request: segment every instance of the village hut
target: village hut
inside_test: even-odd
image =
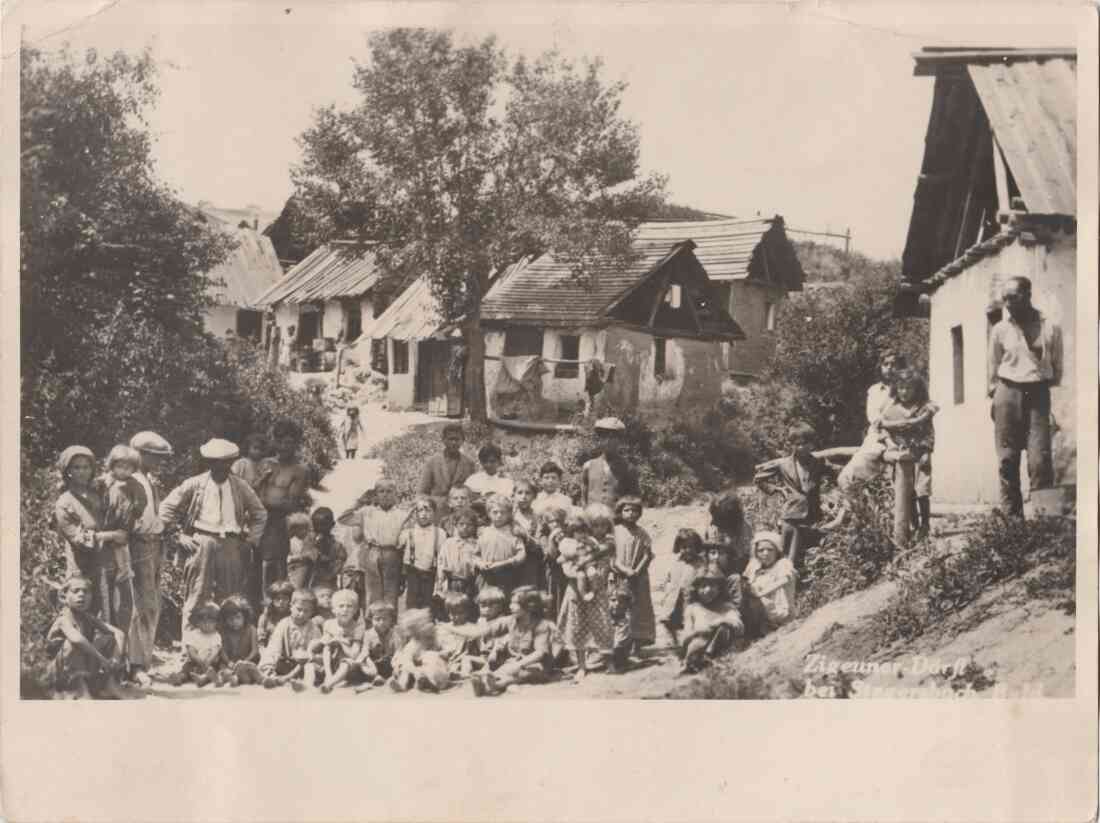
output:
[[[498,277],[482,301],[481,314],[486,353],[485,378],[490,419],[551,423],[564,421],[582,408],[595,375],[601,400],[618,408],[638,410],[652,416],[702,407],[717,400],[725,373],[722,345],[746,339],[744,333],[730,315],[695,253],[696,242],[638,238],[633,244],[634,260],[627,265],[597,262],[579,281],[569,264],[549,254],[512,266]]]
[[[260,342],[263,331],[263,310],[259,301],[266,291],[276,286],[284,274],[270,240],[254,228],[236,228],[226,224],[223,230],[234,238],[236,246],[227,259],[205,274],[210,281],[208,293],[214,304],[205,310],[203,319],[205,331],[223,338],[230,330],[239,338]]]
[[[896,306],[899,315],[929,317],[930,394],[942,408],[935,420],[934,495],[943,502],[992,504],[998,500],[997,461],[987,388],[989,331],[1001,316],[1000,287],[1006,277],[1025,276],[1033,283],[1033,304],[1063,330],[1064,364],[1062,383],[1052,390],[1053,444],[1056,484],[1075,484],[1074,325],[1076,302],[1076,56],[1073,50],[954,49],[930,48],[915,54],[915,76],[934,77],[932,106],[903,259],[903,278]]]
[[[268,327],[277,326],[284,341],[291,333],[294,349],[304,353],[335,349],[338,343],[353,342],[360,337],[365,323],[373,320],[381,307],[379,296],[381,274],[371,250],[364,250],[351,243],[333,242],[321,246],[289,270],[283,279],[262,295],[258,304],[271,313],[272,319]]]
[[[673,243],[691,239],[695,244],[694,253],[704,268],[714,288],[717,301],[732,317],[744,334],[744,340],[723,344],[723,360],[726,370],[737,379],[758,377],[774,352],[776,342],[775,329],[777,310],[790,292],[803,290],[804,273],[793,245],[787,235],[783,218],[779,215],[769,218],[740,219],[736,218],[683,221],[655,221],[639,225],[636,236],[640,243]]]

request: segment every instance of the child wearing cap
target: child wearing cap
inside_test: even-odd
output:
[[[597,454],[582,465],[580,481],[580,505],[584,507],[592,503],[598,503],[611,507],[621,495],[640,493],[636,474],[621,455],[619,442],[625,431],[625,425],[617,418],[602,418],[596,422],[594,429],[597,439]]]
[[[97,479],[95,486],[106,502],[102,529],[111,531],[118,530],[130,534],[145,511],[147,498],[144,488],[133,476],[141,467],[141,457],[137,450],[121,443],[111,449],[106,462],[107,473]],[[116,579],[118,583],[127,583],[133,579],[130,544],[129,540],[121,543],[116,543],[113,548],[114,562],[117,570]]]
[[[745,571],[744,575],[748,590],[747,603],[753,617],[753,622],[759,634],[764,634],[777,628],[793,617],[795,602],[795,571],[790,559],[781,556],[781,536],[775,532],[765,531],[756,533],[753,542],[754,556]]]

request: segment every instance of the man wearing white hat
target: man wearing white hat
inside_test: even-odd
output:
[[[201,603],[213,600],[220,601],[230,594],[244,593],[247,581],[247,568],[253,545],[266,526],[267,514],[262,502],[247,482],[231,473],[232,462],[240,455],[237,446],[227,440],[211,439],[199,449],[209,471],[189,478],[173,490],[160,506],[160,518],[167,530],[180,530],[180,545],[192,552],[185,569],[185,600],[183,618],[185,627],[192,610]]]
[[[153,431],[142,431],[130,438],[130,446],[140,454],[140,469],[132,475],[144,490],[146,504],[130,535],[130,544],[133,572],[134,607],[129,629],[128,647],[133,679],[143,687],[151,685],[147,670],[153,662],[153,650],[160,613],[160,597],[159,582],[163,560],[162,534],[164,526],[158,515],[161,490],[154,474],[165,457],[173,455],[172,446],[162,437]]]

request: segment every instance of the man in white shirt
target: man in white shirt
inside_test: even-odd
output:
[[[1002,304],[1006,314],[992,329],[989,342],[989,394],[992,398],[992,412],[999,465],[1001,506],[1006,513],[1019,516],[1024,512],[1020,482],[1021,451],[1027,450],[1030,489],[1050,488],[1053,484],[1050,423],[1050,387],[1060,384],[1062,373],[1062,337],[1060,327],[1045,318],[1031,304],[1031,281],[1023,277],[1012,277],[1002,287]]]
[[[133,571],[134,607],[129,629],[128,647],[133,680],[143,687],[151,686],[151,681],[147,672],[153,661],[153,651],[161,605],[159,583],[163,561],[162,535],[164,527],[157,513],[160,499],[160,489],[154,474],[166,456],[172,455],[172,447],[164,438],[152,431],[142,431],[132,437],[129,445],[139,453],[141,460],[140,470],[132,475],[145,491],[146,506],[129,537]]]
[[[210,469],[205,473],[189,478],[171,492],[161,505],[159,514],[166,530],[180,530],[179,544],[192,553],[185,571],[185,600],[183,617],[185,626],[192,610],[200,603],[212,600],[220,601],[232,594],[244,593],[252,550],[267,521],[267,513],[259,497],[247,482],[231,473],[230,467],[239,454],[237,446],[229,441],[214,439],[203,445],[199,451]]]

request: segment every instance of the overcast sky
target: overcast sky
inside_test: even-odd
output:
[[[1075,45],[1074,28],[1047,24],[990,26],[987,14],[972,15],[970,25],[931,23],[898,13],[877,15],[843,6],[736,7],[719,4],[664,6],[455,6],[363,4],[354,8],[327,3],[285,8],[290,1],[232,5],[58,1],[27,11],[23,38],[49,50],[68,40],[73,47],[136,51],[148,45],[163,64],[161,102],[153,117],[159,173],[186,199],[232,208],[254,203],[277,213],[291,190],[289,168],[300,157],[295,138],[308,126],[314,106],[352,103],[352,58],[365,59],[368,31],[398,24],[434,24],[455,28],[463,39],[494,33],[508,50],[532,54],[554,46],[568,55],[602,57],[608,80],[625,79],[624,114],[640,126],[644,170],[665,173],[674,202],[741,216],[782,214],[790,227],[842,232],[850,226],[856,249],[875,256],[899,256],[904,243],[931,100],[932,78],[914,78],[912,52],[927,44]]]

